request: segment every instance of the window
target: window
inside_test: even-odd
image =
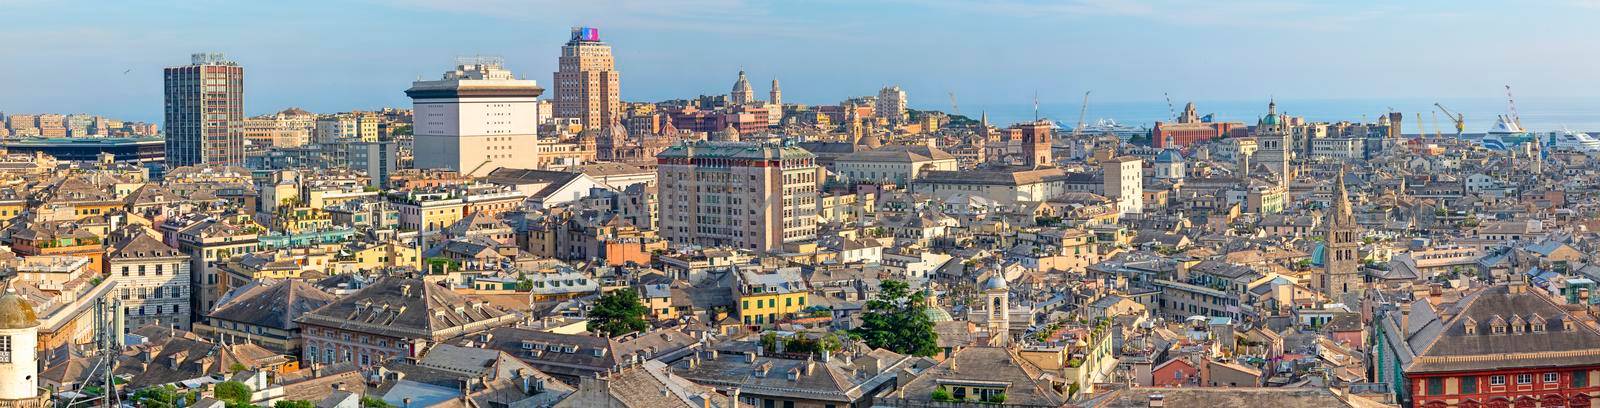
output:
[[[1559,382],[1559,374],[1554,372],[1548,372],[1543,374],[1543,382],[1551,384]]]
[[[0,363],[11,363],[12,347],[10,336],[0,336]]]
[[[1533,380],[1532,374],[1517,374],[1517,385],[1525,385],[1532,384]]]
[[[1427,378],[1426,389],[1427,395],[1433,396],[1442,395],[1444,394],[1444,378],[1435,377],[1435,378]]]
[[[1490,377],[1490,386],[1504,386],[1506,383],[1506,377],[1503,375],[1494,375]]]
[[[1575,371],[1571,373],[1571,387],[1588,387],[1588,380],[1589,372],[1587,371],[1581,370],[1579,371]]]
[[[1460,389],[1462,394],[1474,394],[1478,392],[1477,381],[1476,377],[1470,376],[1465,376],[1460,378]]]

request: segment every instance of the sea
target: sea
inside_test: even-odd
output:
[[[1508,114],[1510,109],[1506,100],[1493,98],[1393,99],[1305,99],[1280,98],[1276,100],[1279,113],[1303,117],[1312,122],[1374,122],[1386,112],[1396,111],[1405,113],[1402,132],[1406,134],[1429,133],[1455,134],[1454,123],[1433,104],[1438,102],[1452,111],[1464,115],[1466,134],[1484,133],[1494,125],[1497,115]],[[1569,130],[1600,134],[1600,98],[1562,97],[1520,99],[1516,101],[1516,112],[1526,130],[1537,132]],[[1172,112],[1164,100],[1148,102],[1096,102],[1091,99],[1085,117],[1085,122],[1092,125],[1098,119],[1112,119],[1123,125],[1149,128],[1157,121],[1171,121],[1174,114],[1181,113],[1187,101],[1173,99]],[[1194,101],[1199,115],[1212,114],[1214,121],[1234,121],[1253,124],[1266,113],[1269,100],[1244,100]],[[987,112],[991,124],[1000,126],[1034,120],[1034,106],[1030,103],[962,106],[962,114],[977,120],[979,112]],[[1077,122],[1081,104],[1077,102],[1042,102],[1038,109],[1039,117],[1053,119],[1068,129]],[[926,106],[930,109],[948,110],[949,106]],[[1416,126],[1420,114],[1422,129]]]

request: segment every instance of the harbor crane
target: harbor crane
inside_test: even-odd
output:
[[[1434,105],[1452,121],[1455,127],[1457,136],[1461,136],[1464,131],[1464,115],[1462,114],[1453,112],[1441,104],[1437,102]]]
[[[1434,110],[1434,139],[1441,139],[1445,138],[1445,134],[1438,132],[1438,110]]]
[[[1166,100],[1167,105],[1169,109],[1169,120],[1176,120],[1177,116],[1174,108],[1169,94],[1165,93],[1164,92],[1164,96]]]
[[[1073,130],[1073,137],[1080,136],[1082,132],[1082,129],[1085,125],[1086,112],[1090,94],[1093,91],[1086,91],[1083,98],[1083,101],[1080,108],[1080,116],[1076,125]]]
[[[1426,130],[1421,117],[1420,113],[1416,113],[1415,116],[1417,125],[1419,132],[1417,139],[1426,139]]]

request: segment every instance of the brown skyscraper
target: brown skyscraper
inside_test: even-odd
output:
[[[164,70],[165,88],[165,116],[166,162],[169,168],[199,164],[219,164],[242,165],[244,161],[243,146],[243,68],[234,62],[226,60],[221,53],[200,53],[192,55],[192,64],[179,67],[169,67]]]
[[[558,64],[558,71],[554,73],[554,116],[558,118],[578,118],[587,130],[599,130],[617,121],[620,110],[619,75],[615,68],[610,45],[600,41],[597,28],[573,27],[570,41],[563,48]]]

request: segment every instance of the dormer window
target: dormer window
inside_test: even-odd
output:
[[[1526,326],[1526,322],[1519,316],[1514,316],[1511,322],[1511,330],[1513,334],[1522,334],[1524,331]]]
[[[1491,334],[1506,334],[1507,330],[1507,326],[1505,320],[1498,316],[1494,316],[1489,323],[1491,328]]]
[[[1529,324],[1530,326],[1530,331],[1533,333],[1544,333],[1546,329],[1547,322],[1539,315],[1535,314],[1530,320]]]
[[[1475,320],[1469,317],[1466,317],[1463,322],[1463,326],[1465,334],[1469,335],[1473,335],[1477,334],[1477,324]]]

